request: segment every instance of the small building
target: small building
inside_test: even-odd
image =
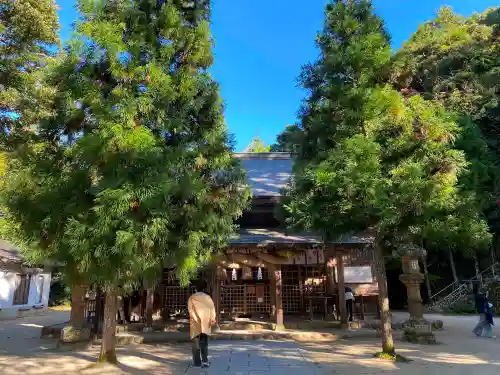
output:
[[[373,276],[373,253],[370,246],[372,239],[366,236],[354,236],[326,244],[321,237],[313,233],[288,233],[277,218],[282,188],[286,187],[291,177],[293,160],[289,153],[235,153],[235,157],[241,160],[253,195],[251,205],[238,221],[240,232],[230,242],[224,253],[217,256],[203,272],[203,277],[209,280],[210,290],[219,316],[228,319],[239,317],[268,318],[280,325],[286,317],[333,319],[338,318],[339,304],[339,292],[344,293],[343,285],[351,287],[356,296],[355,313],[360,320],[368,314],[378,315],[378,286]],[[163,317],[187,314],[187,300],[194,291],[193,287],[181,287],[175,278],[175,270],[165,270],[163,282]]]
[[[51,271],[42,267],[38,268],[27,267],[23,262],[19,251],[6,241],[0,239],[0,320],[20,317],[34,315],[47,309],[51,282]]]

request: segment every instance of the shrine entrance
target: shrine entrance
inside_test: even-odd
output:
[[[264,284],[227,285],[221,286],[221,294],[220,315],[226,317],[241,317],[250,318],[254,317],[263,318],[268,318],[271,312],[271,308],[270,289],[268,284]]]

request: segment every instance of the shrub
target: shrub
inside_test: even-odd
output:
[[[447,313],[451,314],[464,315],[476,314],[476,309],[473,302],[471,301],[460,301],[447,308],[445,308],[444,312]]]
[[[51,285],[49,300],[49,306],[53,307],[54,306],[60,306],[69,304],[71,300],[71,290],[70,286],[66,284],[60,279],[56,281]]]

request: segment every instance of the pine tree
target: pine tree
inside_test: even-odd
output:
[[[59,43],[58,32],[59,25],[55,0],[22,0],[18,1],[2,0],[0,4],[0,125],[2,129],[0,143],[3,153],[2,172],[6,174],[2,191],[4,201],[12,201],[20,196],[16,188],[18,178],[30,176],[19,172],[25,167],[24,162],[29,162],[30,152],[27,143],[36,144],[42,140],[35,131],[40,123],[52,115],[56,93],[55,88],[47,81],[47,74],[51,67],[58,62],[57,48]],[[12,216],[7,207],[2,207],[6,218],[1,222],[2,238],[13,240],[23,251],[27,263],[39,264],[47,260],[50,254],[46,249],[37,249],[33,242],[20,232],[15,220],[9,220]],[[78,287],[85,279],[77,274],[70,258],[60,256],[51,260],[68,265],[64,276],[73,286],[72,290],[73,296],[72,301],[71,322],[72,326],[82,326],[84,322],[83,299],[86,290]],[[34,212],[33,218],[38,226],[38,219],[44,219]]]
[[[270,146],[266,146],[258,136],[257,136],[252,139],[252,140],[249,145],[245,148],[243,152],[251,152],[255,153],[264,152],[269,152],[270,150]]]
[[[115,333],[117,298],[119,287],[125,288],[167,263],[177,265],[179,277],[184,281],[216,251],[225,246],[234,229],[234,219],[240,215],[247,202],[248,190],[243,188],[243,172],[232,154],[231,142],[226,130],[218,87],[208,73],[213,59],[211,51],[212,43],[209,26],[210,6],[207,1],[113,0],[101,1],[81,0],[78,7],[83,17],[76,27],[80,36],[69,43],[64,60],[54,69],[51,79],[58,89],[56,116],[38,126],[44,140],[34,149],[31,160],[17,171],[30,177],[17,179],[18,199],[9,199],[10,209],[23,235],[56,256],[63,254],[73,261],[79,273],[89,275],[89,281],[103,287],[106,293],[103,341],[99,361],[115,362]],[[38,228],[33,220],[35,214],[40,218]],[[35,208],[27,213],[26,205]]]
[[[50,100],[52,92],[43,82],[44,67],[49,64],[53,54],[51,50],[59,44],[58,31],[59,27],[56,4],[54,0],[0,0],[0,145],[4,151],[12,150],[25,142],[32,136],[31,127],[50,113]],[[5,140],[8,134],[10,141]]]
[[[387,250],[395,248],[399,251],[420,248],[430,220],[448,210],[453,210],[459,191],[457,179],[466,167],[463,153],[452,148],[459,128],[453,118],[438,104],[426,101],[419,96],[398,92],[380,82],[389,63],[390,53],[389,41],[382,22],[374,13],[369,0],[338,0],[327,6],[324,30],[318,37],[321,56],[317,62],[306,67],[302,76],[303,86],[311,91],[304,105],[300,127],[302,131],[299,153],[294,169],[294,182],[286,198],[286,208],[290,215],[288,219],[290,225],[322,233],[326,241],[333,241],[344,236],[362,232],[371,233],[374,237],[375,276],[378,282],[382,327],[382,354],[394,357],[395,351],[392,334],[384,259]]]

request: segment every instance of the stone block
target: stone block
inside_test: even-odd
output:
[[[75,327],[70,325],[65,327],[61,330],[60,341],[64,343],[74,343],[81,342],[90,341],[91,337],[91,333],[90,328],[86,327]]]

